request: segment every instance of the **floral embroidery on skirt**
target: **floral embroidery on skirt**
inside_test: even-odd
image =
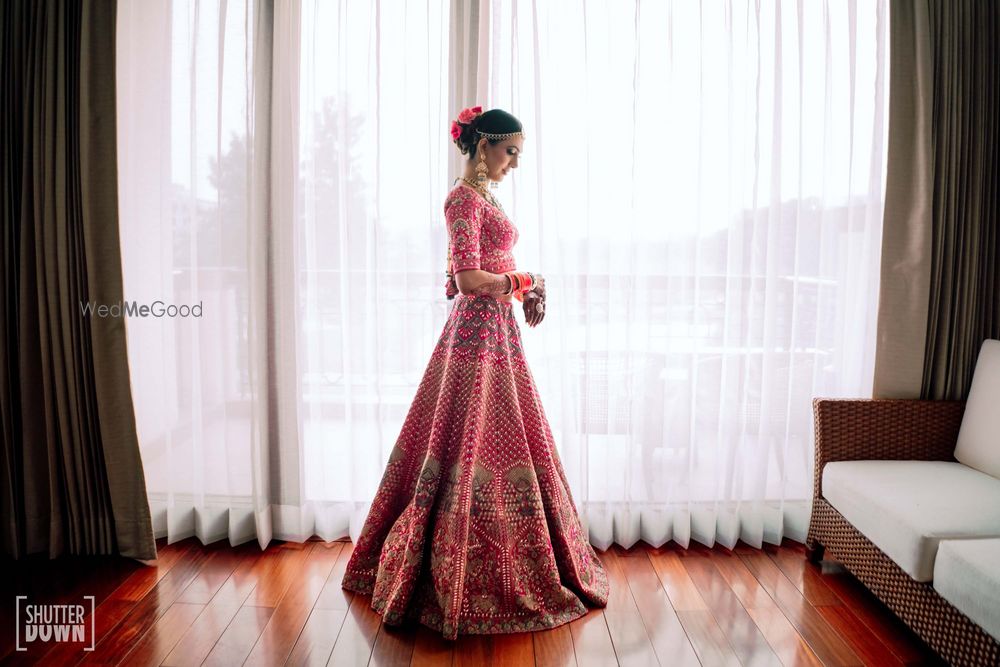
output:
[[[459,634],[509,633],[550,628],[586,614],[586,604],[605,606],[609,588],[607,576],[579,520],[531,372],[523,355],[520,332],[511,304],[487,295],[459,295],[433,352],[388,463],[342,582],[343,588],[372,596],[372,606],[389,625],[413,618],[453,639]]]

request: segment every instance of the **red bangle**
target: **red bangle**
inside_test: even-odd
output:
[[[516,285],[513,290],[514,297],[520,301],[523,301],[525,293],[534,287],[534,282],[532,276],[526,272],[511,272],[512,280]]]
[[[523,301],[524,294],[535,287],[535,282],[532,275],[527,272],[513,271],[504,273],[510,281],[511,287],[505,294],[511,294],[520,301]]]

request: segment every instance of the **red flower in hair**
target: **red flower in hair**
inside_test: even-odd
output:
[[[453,140],[457,140],[461,134],[461,129],[458,123],[454,121],[452,121],[450,130]]]
[[[482,106],[476,106],[463,110],[458,116],[458,121],[463,124],[469,124],[474,118],[482,113]]]

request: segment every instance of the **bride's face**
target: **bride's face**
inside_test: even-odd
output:
[[[516,136],[493,145],[483,138],[479,150],[484,150],[488,169],[488,176],[490,180],[500,182],[513,169],[517,168],[523,145],[523,136]]]

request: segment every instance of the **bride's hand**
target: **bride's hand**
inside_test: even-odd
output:
[[[535,273],[537,274],[533,274],[534,278],[534,285],[531,290],[534,291],[543,299],[545,298],[545,282],[544,278],[541,274]]]
[[[544,319],[545,313],[545,301],[544,280],[541,276],[536,274],[536,283],[534,287],[524,295],[523,307],[525,316],[526,323],[532,327],[536,326]],[[540,304],[542,307],[540,313],[538,307]]]

